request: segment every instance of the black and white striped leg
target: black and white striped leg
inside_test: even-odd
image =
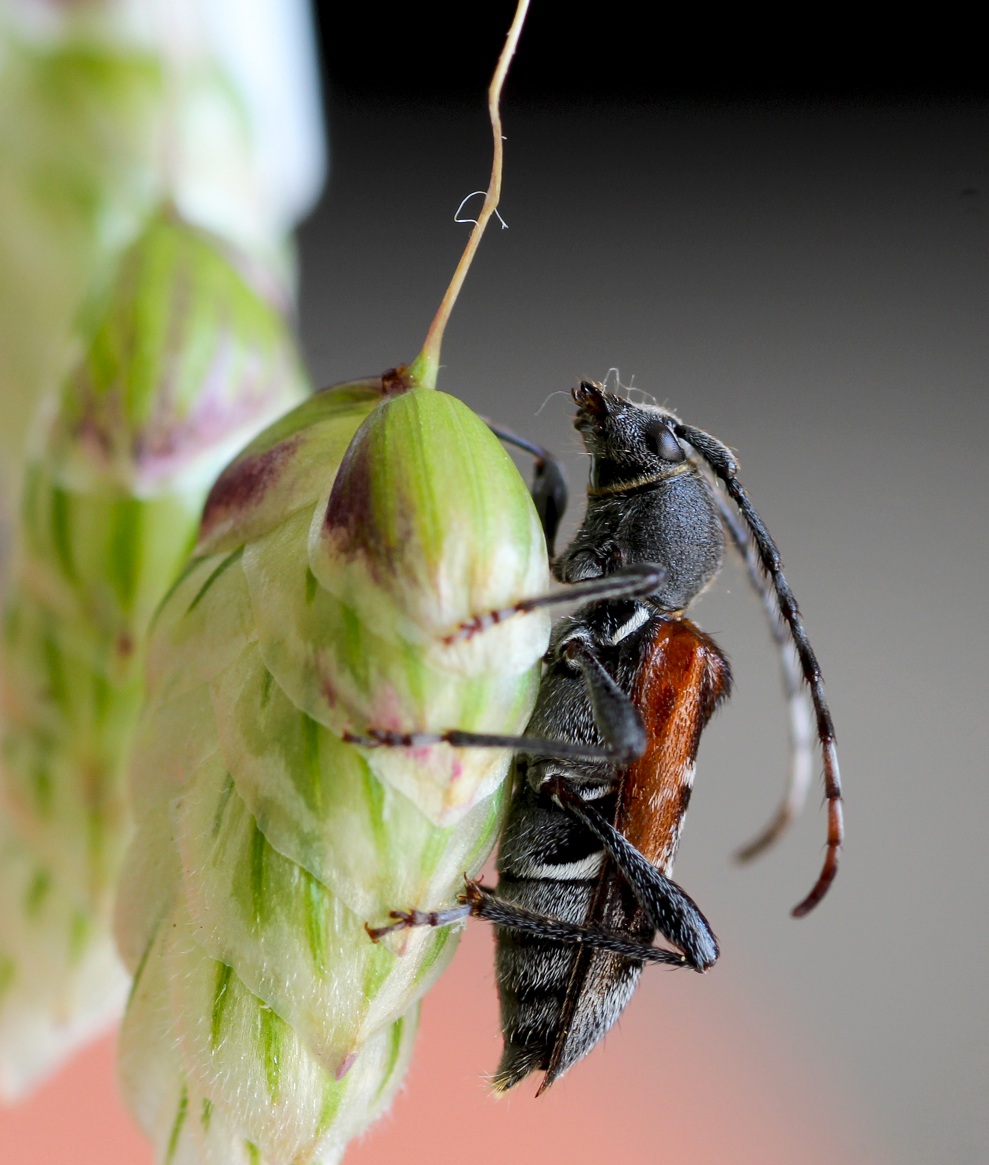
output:
[[[691,445],[704,459],[721,482],[740,513],[754,541],[761,567],[773,585],[781,617],[789,629],[800,663],[803,680],[809,688],[816,715],[818,737],[822,749],[824,785],[828,811],[827,848],[822,868],[810,892],[791,912],[796,918],[805,915],[821,901],[836,876],[844,835],[841,785],[833,725],[825,694],[821,670],[805,630],[795,598],[783,573],[781,557],[775,543],[737,478],[737,466],[728,448],[715,438],[701,430],[678,423],[674,431]]]
[[[783,796],[772,819],[756,836],[737,851],[736,858],[741,861],[752,860],[774,843],[802,811],[813,776],[814,720],[812,703],[803,679],[801,664],[787,626],[781,617],[772,580],[763,571],[758,551],[738,513],[718,489],[715,496],[723,522],[731,540],[744,563],[750,584],[760,599],[779,655],[783,689],[788,712],[789,768]]]
[[[592,805],[585,801],[570,781],[558,774],[547,783],[546,790],[559,806],[576,817],[601,843],[656,928],[671,944],[683,952],[688,964],[698,971],[704,971],[714,964],[719,954],[718,943],[707,921],[697,906],[681,887],[659,871]]]

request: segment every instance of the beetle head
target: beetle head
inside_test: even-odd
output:
[[[577,408],[574,424],[582,436],[587,452],[592,455],[591,488],[611,491],[656,480],[681,471],[688,453],[675,434],[674,427],[679,421],[673,414],[656,406],[635,403],[607,391],[597,382],[583,381],[571,391]]]

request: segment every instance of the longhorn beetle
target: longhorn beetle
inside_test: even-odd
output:
[[[568,589],[476,616],[450,638],[468,637],[516,613],[566,601],[583,603],[555,625],[534,712],[522,738],[458,732],[403,734],[373,730],[347,738],[359,745],[412,747],[444,741],[459,747],[510,747],[516,751],[513,793],[499,849],[497,889],[469,881],[458,906],[439,911],[394,911],[392,924],[368,931],[373,939],[406,926],[450,924],[470,914],[489,919],[497,929],[496,964],[505,1048],[493,1085],[503,1092],[536,1070],[545,1072],[540,1093],[590,1050],[618,1018],[647,962],[706,970],[718,959],[718,942],[699,908],[670,876],[690,792],[700,733],[730,688],[730,668],[716,643],[684,616],[689,604],[713,579],[722,564],[724,526],[749,562],[752,578],[792,644],[816,714],[828,810],[827,850],[818,880],[793,914],[802,917],[822,899],[835,875],[843,836],[840,783],[831,719],[818,666],[773,541],[736,476],[736,464],[726,445],[661,408],[631,402],[585,380],[574,391],[576,426],[592,459],[585,517],[572,542],[553,563],[553,574]],[[558,469],[542,450],[501,431],[500,436],[538,455],[534,497],[551,546],[565,497]],[[657,931],[674,949],[652,946]]]

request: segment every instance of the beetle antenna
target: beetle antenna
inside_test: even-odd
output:
[[[783,573],[781,557],[774,541],[737,478],[737,465],[729,449],[714,437],[694,427],[677,423],[673,430],[700,454],[720,481],[733,501],[752,536],[761,567],[772,583],[781,617],[787,626],[799,660],[804,681],[809,688],[816,716],[818,738],[822,749],[824,787],[828,808],[827,849],[821,871],[811,891],[792,911],[793,917],[802,917],[814,908],[825,895],[837,872],[840,852],[844,837],[841,786],[833,723],[825,694],[821,670],[806,633],[796,600]]]
[[[774,843],[802,811],[812,779],[814,725],[811,701],[803,679],[801,665],[787,626],[781,617],[773,583],[763,571],[758,551],[736,509],[712,480],[712,491],[728,535],[744,563],[750,584],[760,599],[779,658],[789,724],[790,763],[784,795],[771,821],[735,855],[737,860],[746,862],[761,854]],[[709,469],[706,476],[714,478]]]

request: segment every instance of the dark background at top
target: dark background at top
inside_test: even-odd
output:
[[[643,23],[631,5],[604,5],[585,17],[569,5],[534,3],[506,87],[507,104],[531,101],[604,105],[687,100],[851,101],[922,102],[978,98],[988,91],[981,35],[958,13],[941,17],[927,9],[922,23],[860,8],[850,12],[820,7],[779,10],[777,14],[720,12],[705,5],[656,7],[662,18]],[[482,95],[515,6],[510,3],[389,6],[386,13],[371,3],[343,9],[317,2],[315,9],[330,99],[347,102],[476,102]]]

